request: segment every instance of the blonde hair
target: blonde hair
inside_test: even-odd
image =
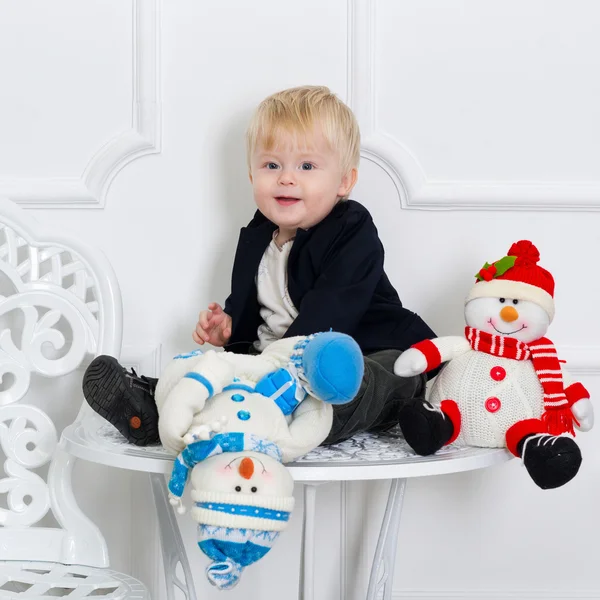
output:
[[[283,132],[309,137],[317,125],[319,127],[331,148],[339,153],[343,172],[358,167],[360,156],[360,133],[357,121],[351,109],[325,86],[303,86],[280,91],[268,97],[259,104],[249,125],[246,136],[246,143],[248,166],[251,167],[251,156],[259,142],[268,150],[272,149]]]

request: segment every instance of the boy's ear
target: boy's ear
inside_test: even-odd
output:
[[[338,191],[338,196],[343,197],[348,196],[355,185],[357,181],[358,177],[358,172],[357,168],[352,168],[343,176]]]
[[[249,169],[248,172],[249,179],[251,184],[253,184],[253,180],[252,173],[251,169]]]

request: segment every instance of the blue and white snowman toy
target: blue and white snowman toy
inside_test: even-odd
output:
[[[176,357],[165,369],[156,389],[156,397],[159,414],[159,431],[163,445],[177,456],[169,485],[171,503],[181,512],[185,511],[181,498],[187,481],[191,480],[192,517],[198,524],[198,545],[213,562],[206,569],[208,580],[221,589],[230,589],[237,584],[244,568],[264,556],[287,525],[294,503],[292,478],[283,464],[304,455],[324,441],[330,431],[333,413],[332,404],[350,402],[357,393],[363,376],[363,358],[359,347],[350,336],[333,332],[283,339],[273,343],[260,355],[240,355],[227,352],[193,352]]]

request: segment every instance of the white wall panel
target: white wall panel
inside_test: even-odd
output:
[[[62,0],[50,3],[38,0],[4,1],[0,3],[0,71],[3,77],[0,97],[0,194],[22,203],[37,206],[51,205],[57,207],[102,206],[111,181],[123,166],[138,157],[158,150],[160,143],[160,106],[158,90],[158,5],[156,0],[100,1],[79,2]]]
[[[255,211],[245,163],[244,130],[256,102],[277,89],[307,83],[328,85],[355,108],[363,133],[363,158],[355,197],[371,210],[386,249],[386,268],[405,305],[423,316],[439,334],[459,333],[463,326],[463,299],[483,261],[498,259],[516,239],[531,239],[540,247],[543,265],[555,274],[557,314],[549,334],[573,370],[596,396],[600,391],[600,321],[597,317],[600,189],[599,42],[600,9],[594,0],[505,0],[307,0],[303,2],[224,0],[218,2],[138,0],[0,1],[0,193],[37,208],[36,214],[60,228],[70,228],[105,251],[115,268],[123,291],[127,361],[150,371],[173,354],[192,347],[191,334],[198,313],[209,301],[226,299],[238,231]],[[600,583],[594,563],[593,530],[600,528],[596,507],[600,488],[599,432],[579,437],[585,458],[579,478],[559,491],[540,492],[516,461],[487,471],[409,482],[401,529],[394,598],[579,598],[600,596]],[[384,484],[350,485],[343,504],[337,485],[318,490],[318,600],[362,597],[386,491]],[[156,574],[155,530],[145,481],[99,469],[82,472],[83,504],[104,530],[118,567],[134,569],[164,599]],[[231,598],[293,598],[297,587],[301,501],[290,527],[268,557],[247,571]],[[206,560],[196,547],[194,523],[184,517],[181,521],[200,597],[212,600],[222,596],[204,580]],[[346,524],[344,564],[337,540],[342,524]],[[104,210],[40,210],[94,205]],[[130,555],[123,546],[135,541]],[[104,491],[120,485],[117,495]]]

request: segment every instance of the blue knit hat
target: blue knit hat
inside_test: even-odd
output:
[[[191,495],[195,505],[190,514],[198,523],[198,546],[213,562],[207,566],[206,575],[211,583],[221,589],[230,589],[237,584],[244,568],[262,558],[270,549],[280,534],[286,527],[294,505],[293,490],[293,481],[288,471],[281,463],[281,452],[277,445],[251,434],[237,432],[216,434],[209,440],[200,440],[188,445],[176,459],[169,486],[173,504],[179,502],[190,473],[194,484]],[[244,484],[245,490],[240,485],[230,491],[220,474],[224,466]],[[261,493],[265,485],[270,488],[267,493]],[[262,480],[264,472],[269,474],[268,480]]]

